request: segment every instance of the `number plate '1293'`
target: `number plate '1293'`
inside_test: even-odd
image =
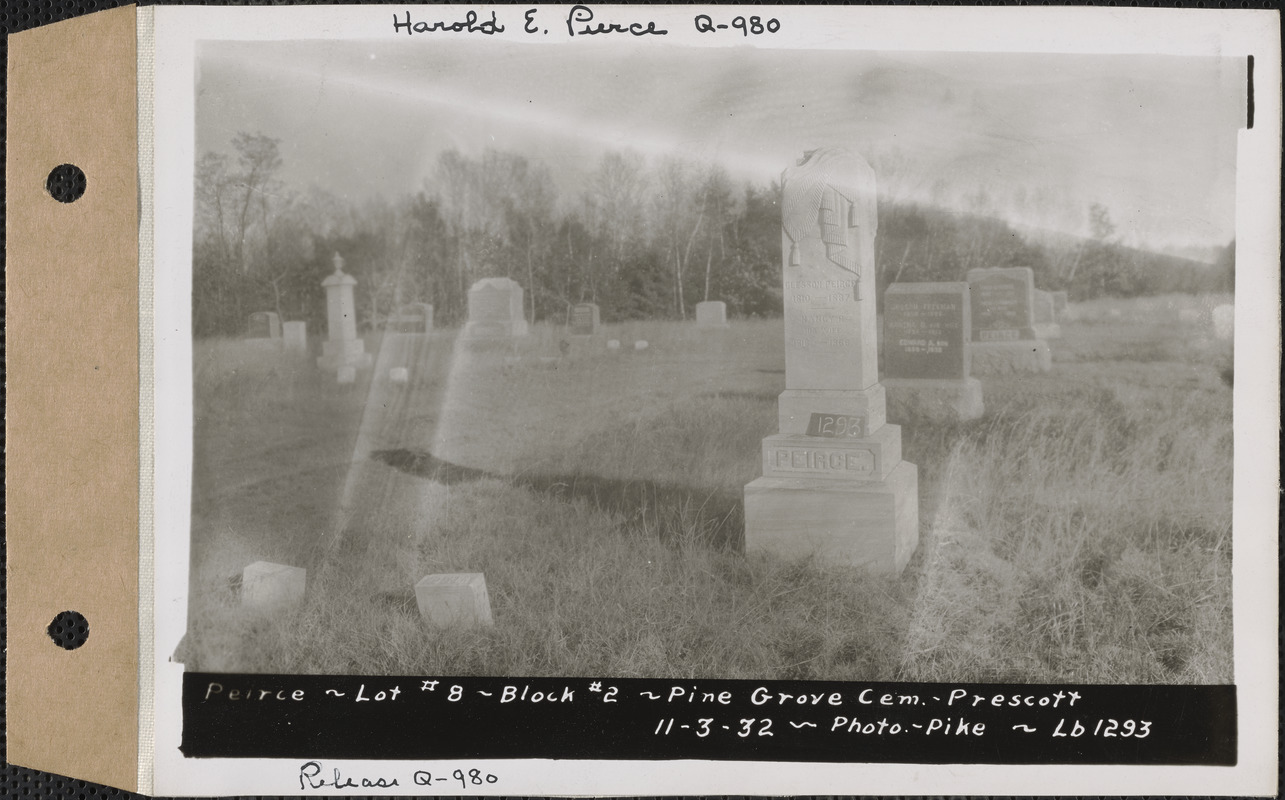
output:
[[[805,433],[809,436],[832,438],[858,438],[864,436],[864,417],[852,415],[813,413],[810,417],[809,425]]]

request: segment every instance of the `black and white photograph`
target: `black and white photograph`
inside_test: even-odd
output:
[[[169,498],[188,510],[182,629],[158,656],[190,673],[253,676],[360,676],[371,694],[381,676],[550,679],[683,681],[700,703],[699,681],[948,685],[1232,687],[1238,681],[1233,569],[1250,517],[1232,519],[1237,297],[1253,288],[1238,271],[1238,137],[1253,123],[1253,61],[1238,54],[878,46],[792,47],[772,40],[799,23],[790,8],[693,7],[680,44],[640,7],[372,8],[385,37],[289,35],[194,39],[190,125],[190,296],[165,298],[184,305],[190,346],[190,399],[190,497]],[[320,766],[300,771],[299,790],[346,788]],[[209,680],[202,701],[224,700],[234,688]],[[1134,719],[1118,735],[1146,736]]]
[[[202,43],[198,63],[192,316],[195,444],[188,666],[210,671],[1034,682],[1229,683],[1232,675],[1231,544],[1235,132],[1244,122],[1245,62],[1194,58],[694,50],[631,43],[566,52],[541,46],[394,42]]]

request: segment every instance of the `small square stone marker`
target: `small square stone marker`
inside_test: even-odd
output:
[[[405,367],[395,367],[390,369],[389,378],[391,382],[399,384],[406,384],[409,380],[409,370]]]
[[[489,599],[484,573],[448,573],[424,576],[415,586],[416,601],[421,615],[425,620],[438,627],[453,625],[492,625],[492,619]]]
[[[243,572],[241,591],[241,603],[243,607],[258,610],[276,612],[291,610],[302,604],[306,585],[306,569],[264,561],[258,561],[247,566]]]
[[[701,329],[719,329],[728,327],[726,312],[726,303],[722,301],[705,301],[696,304],[695,309],[697,327]]]

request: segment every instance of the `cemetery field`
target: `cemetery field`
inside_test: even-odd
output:
[[[986,415],[970,423],[891,419],[902,426],[904,459],[919,466],[920,547],[900,577],[872,577],[815,561],[792,561],[741,551],[743,486],[761,475],[760,440],[777,430],[776,397],[785,386],[781,320],[734,321],[727,330],[701,332],[688,322],[641,322],[604,326],[602,335],[559,347],[563,332],[543,324],[516,348],[465,348],[442,330],[341,387],[309,362],[289,363],[242,341],[198,340],[189,630],[178,657],[190,670],[444,675],[1229,684],[1231,681],[1231,348],[1208,335],[1209,326],[1179,320],[1172,304],[1197,306],[1197,298],[1105,302],[1072,309],[1052,342],[1051,374],[983,379]],[[485,573],[495,625],[483,628],[430,628],[419,616],[412,587],[425,574],[462,571]],[[238,605],[240,571],[260,559],[308,569],[308,591],[299,610],[267,616]],[[395,357],[412,361],[410,383],[392,386],[379,376]]]

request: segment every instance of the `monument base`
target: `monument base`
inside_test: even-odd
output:
[[[812,414],[844,415],[857,416],[865,420],[863,436],[880,429],[886,422],[886,398],[882,384],[877,383],[863,390],[819,390],[787,389],[778,397],[778,431],[783,434],[807,434]]]
[[[745,547],[747,552],[769,552],[785,558],[815,557],[822,563],[861,568],[872,573],[897,575],[903,570],[918,544],[918,482],[916,465],[904,461],[897,465],[885,480],[854,483],[811,479],[759,478],[745,486]]]
[[[351,340],[328,340],[323,343],[323,355],[317,359],[317,365],[323,369],[336,370],[343,366],[352,366],[360,368],[370,367],[372,360],[372,356],[364,351],[364,342],[361,338]]]
[[[1039,324],[1038,323],[1033,326],[1037,338],[1044,340],[1062,338],[1062,333],[1059,324],[1055,323]]]
[[[1001,342],[970,342],[971,356],[971,372],[977,375],[1001,375],[1015,373],[1032,373],[1047,372],[1051,370],[1051,352],[1046,342],[1039,339],[1027,339]]]
[[[907,423],[916,419],[925,419],[937,422],[952,422],[978,419],[985,413],[981,383],[975,378],[959,380],[886,378],[882,382],[886,390],[889,417],[901,423]]]

